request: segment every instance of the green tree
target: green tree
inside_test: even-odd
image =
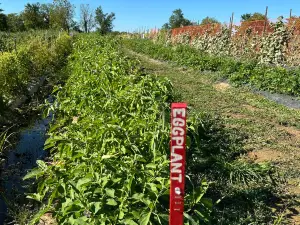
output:
[[[80,6],[80,10],[81,14],[80,15],[81,19],[80,23],[82,28],[83,28],[84,32],[86,33],[90,32],[93,28],[95,24],[94,20],[94,16],[93,13],[88,4],[81,4]]]
[[[181,9],[178,9],[174,10],[170,18],[169,19],[169,27],[172,29],[184,26],[192,25],[192,22],[189,20],[185,18],[184,19],[184,15]]]
[[[208,15],[206,18],[202,19],[202,20],[200,25],[215,24],[220,24],[220,22],[216,19],[212,17],[208,17]]]
[[[22,18],[19,14],[13,13],[9,14],[8,13],[7,18],[8,30],[11,32],[16,32],[25,31],[25,26]]]
[[[169,24],[167,23],[165,23],[162,27],[163,30],[169,30],[170,28]]]
[[[1,13],[5,10],[1,9],[0,10],[0,31],[6,31],[8,28],[7,20],[7,16],[3,13]]]
[[[242,22],[247,21],[252,21],[261,20],[265,20],[265,15],[261,14],[262,13],[255,12],[254,14],[248,13],[241,15],[241,20]]]
[[[81,33],[83,32],[81,29],[81,28],[80,24],[76,21],[73,20],[70,27],[71,30]]]
[[[243,21],[247,21],[251,18],[252,14],[248,13],[241,15],[241,20]]]
[[[50,28],[50,14],[52,5],[50,4],[42,4],[40,8],[40,12],[43,19],[44,27],[45,28],[47,29]]]
[[[97,25],[97,30],[102,34],[106,34],[112,31],[113,27],[113,22],[115,19],[115,13],[111,12],[113,13],[107,14],[109,13],[104,13],[101,6],[100,6],[96,9],[95,14],[95,21]]]
[[[39,3],[35,3],[33,4],[27,3],[24,10],[21,14],[26,29],[40,29],[44,28],[44,22],[43,17],[41,11],[41,6]]]
[[[50,26],[53,28],[59,29],[63,29],[69,31],[72,23],[73,23],[73,19],[75,6],[74,6],[67,0],[53,0],[53,5],[52,3],[49,12],[50,10]]]

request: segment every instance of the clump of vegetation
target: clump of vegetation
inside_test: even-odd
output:
[[[193,23],[189,20],[185,18],[183,13],[181,9],[175,9],[169,19],[169,23],[165,23],[162,28],[163,29],[172,29],[184,26],[192,25]]]
[[[269,64],[284,65],[287,61],[287,56],[288,44],[292,36],[292,32],[283,22],[283,17],[279,17],[277,23],[273,25],[274,31],[273,33],[269,34],[265,37],[264,36],[261,43],[260,58],[260,62],[265,64]]]
[[[72,40],[69,35],[62,33],[50,42],[46,39],[39,37],[33,37],[30,35],[26,37],[32,39],[19,45],[17,50],[13,50],[10,52],[5,52],[0,55],[0,81],[4,81],[0,83],[0,117],[4,117],[5,112],[9,105],[15,100],[21,97],[22,95],[29,96],[28,85],[35,79],[37,79],[43,76],[48,77],[61,70],[66,63],[67,57],[72,52]],[[5,119],[1,118],[1,125]]]
[[[212,17],[207,17],[209,16],[205,17],[204,20],[203,18],[200,24],[201,25],[216,24],[220,24],[220,22],[216,19]]]
[[[252,21],[265,20],[266,18],[266,16],[260,13],[256,12],[255,13],[251,14],[253,13],[248,13],[241,15],[241,21],[243,22],[248,21]]]

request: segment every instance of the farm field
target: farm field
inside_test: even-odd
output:
[[[265,13],[240,13],[240,24],[235,26],[233,12],[229,24],[208,16],[197,22],[186,18],[181,9],[174,9],[168,21],[159,29],[131,31],[124,32],[126,26],[133,28],[129,18],[117,20],[117,29],[114,30],[115,12],[107,13],[94,2],[85,3],[76,8],[76,1],[61,0],[51,2],[27,3],[22,11],[6,2],[0,2],[0,225],[75,225],[79,224],[104,225],[300,225],[300,88],[299,47],[300,17],[294,16],[291,8],[289,17],[279,16],[276,22],[268,17],[268,6]],[[130,13],[136,25],[140,23],[135,13]],[[174,103],[182,108],[173,109]],[[103,4],[107,10],[110,2]]]
[[[35,203],[35,217],[27,215],[27,219],[36,222],[45,215],[51,216],[58,224],[69,223],[87,223],[98,224],[103,221],[107,224],[168,224],[168,169],[169,104],[173,101],[185,101],[189,103],[188,136],[190,140],[187,157],[186,213],[185,216],[187,224],[275,224],[280,221],[284,224],[296,223],[299,218],[297,214],[299,189],[299,159],[298,155],[300,118],[299,111],[281,106],[255,94],[243,87],[236,88],[219,81],[220,74],[213,72],[200,72],[188,67],[182,67],[155,60],[127,49],[119,38],[101,37],[93,34],[77,36],[67,66],[70,76],[65,85],[54,88],[55,102],[49,106],[56,119],[50,126],[45,147],[51,153],[47,159],[38,161],[38,167],[26,175],[24,179],[36,178],[36,191],[29,195],[33,202],[45,202],[40,205]]]

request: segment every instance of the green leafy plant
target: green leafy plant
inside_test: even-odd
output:
[[[62,33],[56,37],[51,35],[52,40],[48,39],[47,34],[42,35],[37,32],[32,34],[28,33],[26,35],[22,34],[22,38],[31,39],[24,42],[18,46],[17,51],[15,50],[4,52],[0,54],[0,113],[1,123],[6,118],[1,118],[4,114],[5,109],[7,109],[10,103],[24,95],[28,95],[28,86],[34,80],[41,77],[49,77],[55,73],[57,73],[66,65],[67,57],[72,52],[72,40],[70,36],[64,33]]]

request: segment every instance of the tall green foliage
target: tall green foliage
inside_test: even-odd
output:
[[[113,22],[115,19],[115,13],[111,12],[113,13],[107,14],[109,13],[104,13],[101,6],[100,6],[96,9],[95,14],[95,21],[97,25],[97,30],[102,34],[106,34],[112,31],[113,27]]]
[[[82,30],[86,33],[90,32],[94,27],[95,26],[95,22],[94,13],[90,8],[89,4],[81,4],[80,7],[80,24],[83,29]]]
[[[42,14],[41,13],[41,5],[38,3],[33,4],[27,3],[25,6],[25,8],[21,15],[23,19],[24,23],[26,29],[40,29],[44,28],[44,19]]]
[[[212,17],[207,17],[209,16],[205,17],[204,20],[203,18],[200,25],[214,24],[215,23],[220,24],[220,22],[216,19]]]
[[[13,50],[10,52],[3,52],[0,56],[0,116],[3,115],[1,109],[5,108],[9,102],[19,98],[23,95],[27,95],[27,87],[29,82],[33,79],[43,76],[48,76],[58,71],[65,65],[67,56],[71,53],[72,50],[71,37],[66,34],[62,33],[51,42],[47,39],[30,35],[25,36],[24,38],[31,40],[24,43],[18,47],[17,51]]]
[[[168,25],[166,24],[163,26],[166,28],[174,29],[175,28],[179,28],[177,27],[192,25],[192,22],[184,17],[184,15],[181,9],[177,9],[175,10],[174,10],[171,16],[170,16]]]
[[[244,21],[254,21],[261,20],[265,20],[265,15],[264,15],[260,13],[256,12],[252,14],[250,13],[248,13],[241,15],[241,20]]]
[[[25,27],[24,22],[21,15],[14,13],[10,13],[12,14],[8,14],[7,16],[8,30],[11,32],[18,32],[25,31],[26,28]]]
[[[4,10],[0,8],[0,31],[6,31],[8,28],[7,20],[7,16],[3,13]]]
[[[52,28],[63,29],[67,31],[71,28],[71,23],[72,25],[73,18],[75,11],[74,12],[75,8],[74,5],[71,4],[69,0],[53,0],[53,2],[50,6],[50,25]]]

